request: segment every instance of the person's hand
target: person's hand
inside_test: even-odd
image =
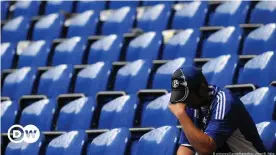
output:
[[[178,103],[174,104],[169,104],[168,106],[171,111],[178,119],[183,116],[184,113],[186,113],[185,108],[186,110],[186,104],[181,103]]]

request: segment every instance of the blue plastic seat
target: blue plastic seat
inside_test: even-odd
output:
[[[236,67],[238,63],[238,57],[235,55],[222,55],[206,63],[202,66],[202,72],[204,75],[208,83],[209,84],[218,86],[222,88],[226,85],[231,85],[233,82],[234,77],[236,69]]]
[[[19,103],[18,105],[17,101],[3,101],[5,102],[1,102],[0,105],[1,109],[1,113],[0,117],[2,121],[1,124],[1,132],[3,133],[7,133],[9,128],[13,125],[14,125],[15,121],[18,111]]]
[[[177,146],[177,141],[179,134],[179,129],[178,129],[174,126],[164,126],[159,128],[158,128],[151,131],[143,135],[140,139],[138,143],[138,146],[136,154],[137,155],[141,154],[146,155],[160,154],[173,155],[175,154],[176,144]]]
[[[73,4],[73,1],[69,1],[61,0],[54,1],[48,0],[50,1],[47,1],[45,8],[45,14],[48,15],[46,14],[57,13],[63,11],[68,12],[66,13],[71,13]]]
[[[276,51],[276,43],[275,45],[276,39],[276,25],[275,23],[273,24],[268,24],[260,27],[256,29],[249,33],[249,34],[245,39],[242,53],[245,55],[256,55],[261,54],[268,51],[273,50],[271,51]]]
[[[169,40],[165,45],[163,53],[163,59],[166,60],[171,60],[176,58],[183,57],[195,58],[200,35],[199,32],[192,29],[188,29],[178,33],[169,39]]]
[[[1,42],[11,42],[16,43],[22,40],[26,40],[27,38],[28,31],[30,26],[30,20],[28,18],[23,16],[20,16],[15,18],[11,20],[10,20],[3,26],[2,31],[2,38]]]
[[[176,12],[173,18],[172,24],[172,28],[175,29],[197,28],[204,26],[205,20],[206,15],[208,10],[208,6],[207,2],[194,1],[186,4],[182,7],[176,10]]]
[[[152,1],[144,0],[142,2],[144,7],[145,6],[151,6],[161,4],[171,5],[176,2],[172,1]]]
[[[122,155],[126,154],[127,146],[129,142],[130,138],[130,134],[129,129],[125,128],[117,128],[108,131],[96,137],[91,143],[88,147],[87,155],[100,155],[98,154],[113,155],[116,151],[116,155]]]
[[[215,12],[210,15],[209,25],[214,26],[237,26],[240,24],[244,24],[247,16],[247,14],[249,7],[249,2],[239,1],[227,1],[229,2],[224,2],[217,7],[215,11]]]
[[[33,1],[29,0],[27,1],[17,1],[15,4],[13,13],[13,17],[16,17],[21,16],[21,15],[30,17],[37,16],[39,12],[41,1]]]
[[[20,98],[21,98],[22,95],[30,95],[32,92],[33,84],[35,80],[36,76],[36,70],[29,67],[23,67],[25,68],[18,69],[11,73],[7,75],[7,76],[4,80],[4,82],[1,96],[7,96],[11,98],[12,100],[16,100]]]
[[[102,28],[102,35],[117,34],[121,34],[125,33],[130,32],[134,23],[135,16],[136,14],[136,10],[126,6],[116,10],[112,11],[112,13],[108,16],[106,21],[104,21]]]
[[[162,39],[162,35],[156,32],[149,32],[141,35],[132,40],[131,41],[127,49],[126,57],[126,61],[134,61],[140,59],[146,59],[151,61],[152,60],[156,60],[158,56],[160,45],[161,47]]]
[[[171,86],[170,82],[163,82],[166,81],[170,81],[171,79],[171,75],[179,68],[185,65],[193,65],[193,59],[187,58],[178,58],[170,61],[158,68],[153,78],[152,87],[152,89],[165,89],[170,91],[171,90]]]
[[[9,6],[10,4],[10,2],[6,1],[1,1],[1,20],[5,20],[7,18]]]
[[[15,53],[15,46],[11,43],[1,43],[1,68],[2,70],[6,69],[10,69],[12,66],[13,60]]]
[[[136,95],[126,95],[117,98],[105,104],[102,108],[100,115],[99,124],[99,128],[106,129],[118,128],[123,127],[129,128],[133,127],[134,120],[136,108],[137,106],[137,99]]]
[[[49,40],[51,41],[57,38],[59,38],[61,33],[64,20],[64,18],[63,16],[56,13],[57,14],[51,14],[43,17],[35,23],[33,31],[33,34],[32,39],[35,40]]]
[[[276,147],[276,121],[265,121],[267,122],[262,122],[256,125],[258,130],[258,132],[263,142],[266,147],[268,152],[272,152],[274,151],[275,153]]]
[[[56,103],[55,99],[43,99],[29,105],[25,108],[23,110],[21,114],[20,123],[23,127],[24,126],[31,124],[34,125],[41,131],[51,131],[51,127],[53,122],[53,116],[55,112],[57,103]]]
[[[137,19],[137,28],[139,28],[146,32],[151,31],[155,31],[159,32],[166,29],[168,25],[168,22],[170,15],[171,6],[170,6],[163,4],[159,4],[154,6],[153,6],[145,10],[142,15],[141,18]]]
[[[46,155],[81,155],[84,144],[87,138],[85,131],[81,130],[79,131],[71,131],[63,134],[55,138],[48,144],[46,152]]]
[[[37,94],[41,95],[45,95],[49,97],[48,98],[56,97],[61,94],[64,94],[68,92],[70,82],[72,75],[72,66],[67,65],[63,64],[63,65],[56,66],[51,68],[42,74],[40,79],[38,88],[37,93]]]
[[[112,9],[119,9],[119,8],[127,6],[135,9],[138,7],[139,3],[139,1],[110,1],[109,4],[109,8]]]
[[[44,40],[39,40],[41,41],[35,41],[31,43],[28,47],[24,48],[22,52],[20,53],[16,52],[19,56],[17,66],[19,68],[28,66],[35,67],[40,67],[47,66],[48,55],[49,55],[51,47],[51,43],[48,42]]]
[[[90,48],[88,59],[88,62],[89,64],[94,63],[100,61],[107,61],[111,62],[118,61],[120,56],[121,51],[123,44],[123,37],[119,35],[113,34],[104,37],[98,40],[91,45]]]
[[[224,28],[212,34],[205,40],[204,39],[201,57],[208,58],[214,58],[222,55],[226,55],[228,54],[232,55],[236,55],[238,54],[239,46],[241,38],[241,33],[239,28],[231,27],[226,27],[228,28]]]
[[[276,17],[275,19],[276,13],[276,2],[274,1],[260,1],[255,7],[252,11],[251,14],[250,19],[250,23],[261,23],[265,24],[272,23],[276,23]]]
[[[88,10],[92,10],[98,13],[103,10],[105,9],[106,1],[89,0],[88,0],[81,0],[77,2],[76,11],[76,12],[81,13]]]
[[[97,34],[96,33],[96,30],[99,18],[99,14],[91,10],[89,10],[75,16],[69,19],[65,22],[65,26],[68,26],[68,31],[67,35],[68,39],[70,37],[79,36],[86,37]]]

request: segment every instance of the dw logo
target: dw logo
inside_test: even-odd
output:
[[[27,143],[32,143],[36,142],[39,138],[40,136],[40,132],[39,130],[36,126],[32,125],[28,125],[24,127],[20,126],[22,125],[15,125],[11,126],[8,130],[8,138],[11,142],[16,143],[21,143],[23,141]]]

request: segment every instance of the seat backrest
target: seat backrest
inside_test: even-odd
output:
[[[106,5],[106,1],[92,1],[80,0],[82,1],[78,1],[77,4],[76,8],[76,12],[81,13],[88,10],[92,10],[98,13],[103,10],[104,10]]]
[[[73,4],[73,1],[70,1],[60,0],[58,1],[47,1],[47,3],[45,7],[45,14],[48,15],[46,14],[57,13],[63,11],[68,12],[66,13],[71,13]]]
[[[1,56],[1,68],[2,70],[6,69],[10,69],[12,66],[13,59],[15,54],[15,47],[12,43],[8,43],[8,42],[6,43],[1,43],[1,52],[0,50]]]
[[[37,16],[39,12],[39,8],[41,3],[40,1],[17,1],[15,5],[14,6],[13,17],[17,17],[22,15],[30,17]]]
[[[5,20],[7,17],[9,7],[10,3],[9,1],[2,1],[1,4],[1,20]]]
[[[165,4],[170,6],[171,5],[175,3],[174,1],[153,1],[143,0],[142,3],[143,6],[152,6],[160,4]]]
[[[109,8],[112,9],[119,9],[119,8],[127,6],[135,9],[138,7],[139,3],[139,1],[110,1],[109,4]]]
[[[276,122],[275,120],[271,121],[273,120],[269,121],[263,122],[257,124],[256,127],[257,125],[258,132],[264,144],[267,149],[268,152],[272,152],[276,150]]]
[[[2,121],[1,124],[1,132],[3,133],[7,133],[9,128],[15,123],[15,120],[17,115],[19,104],[18,105],[17,101],[5,101],[0,103],[1,111],[1,115],[0,117]]]
[[[253,10],[252,10],[250,18],[250,23],[255,23],[259,24],[260,23],[265,24],[272,23],[276,23],[275,12],[276,14],[276,5],[275,1],[262,1],[258,2]]]

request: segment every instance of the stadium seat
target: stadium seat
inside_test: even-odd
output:
[[[68,92],[70,80],[71,80],[73,67],[72,66],[63,64],[63,65],[56,66],[51,68],[42,74],[40,79],[38,88],[37,93],[37,94],[41,95],[45,95],[49,97],[48,98],[56,97],[60,94],[64,94]]]
[[[88,96],[94,96],[96,95],[98,91],[105,91],[107,86],[109,76],[110,72],[110,65],[109,63],[101,62],[97,62],[97,63],[90,65],[87,67],[81,70],[78,74],[76,80],[75,88],[74,92],[77,93],[83,93]]]
[[[208,10],[208,6],[207,2],[196,1],[185,4],[184,2],[184,6],[180,8],[176,9],[176,12],[173,18],[172,24],[172,28],[175,29],[181,29],[194,28],[198,28],[202,26],[204,26],[205,20],[206,15]]]
[[[203,41],[203,45],[201,57],[208,58],[214,58],[222,55],[226,55],[228,54],[233,55],[237,55],[238,54],[239,46],[241,38],[241,32],[239,28],[231,27],[226,27],[210,35],[207,39]]]
[[[260,136],[263,142],[266,147],[268,152],[275,152],[276,148],[276,121],[265,121],[267,122],[262,122],[256,125]]]
[[[28,31],[30,26],[30,19],[29,21],[28,17],[20,16],[18,17],[17,17],[8,21],[9,22],[5,23],[2,29],[2,38],[1,42],[11,42],[16,43],[22,40],[26,40],[27,38]]]
[[[276,2],[274,1],[260,1],[255,7],[252,11],[251,14],[250,19],[250,23],[261,23],[265,24],[272,23],[276,23],[276,17],[275,19],[276,13]]]
[[[8,69],[12,68],[12,64],[15,53],[15,48],[13,44],[11,43],[1,43],[1,68],[2,70],[7,69]]]
[[[11,73],[7,75],[7,76],[4,80],[3,88],[2,90],[2,94],[0,95],[9,97],[13,100],[16,100],[20,98],[21,98],[22,95],[30,95],[32,92],[33,84],[35,80],[36,76],[36,70],[29,67],[23,67],[25,68],[18,69]]]
[[[1,20],[5,20],[6,19],[8,14],[9,4],[11,2],[7,1],[1,1]]]
[[[159,4],[146,9],[145,9],[141,17],[137,19],[137,28],[139,28],[146,32],[151,31],[155,31],[159,32],[166,29],[168,25],[168,19],[169,21],[171,7],[167,5],[163,4]]]
[[[130,138],[130,134],[129,129],[125,128],[117,128],[108,131],[96,137],[91,143],[88,147],[87,155],[100,155],[98,154],[113,155],[116,151],[116,155],[126,155],[127,145],[129,142]]]
[[[159,49],[161,45],[162,41],[162,35],[156,32],[149,32],[141,35],[132,40],[131,41],[127,49],[126,57],[126,61],[134,61],[140,59],[155,60],[157,59],[159,53]]]
[[[239,1],[227,1],[229,2],[224,2],[218,6],[215,10],[210,16],[209,25],[214,26],[237,26],[240,24],[244,24],[246,19],[247,14],[249,7],[249,2]]]
[[[176,2],[172,1],[152,1],[144,0],[142,2],[144,7],[145,6],[151,6],[161,4],[165,4],[170,6],[171,5]]]
[[[153,78],[152,89],[165,89],[169,91],[171,90],[171,86],[170,82],[163,82],[166,81],[170,81],[171,79],[171,75],[179,68],[185,65],[193,65],[193,59],[187,58],[178,58],[170,61],[158,68]]]
[[[55,112],[56,108],[56,104],[57,106],[55,99],[44,99],[33,103],[24,108],[21,114],[20,121],[20,125],[25,126],[30,124],[34,125],[41,131],[51,131],[51,127],[53,122],[53,116]]]
[[[81,37],[71,37],[73,38],[69,38],[63,41],[55,47],[53,59],[52,61],[52,65],[69,64],[73,65],[77,65],[82,64],[82,61],[85,48],[86,44],[86,39],[82,39]]]
[[[106,1],[89,0],[88,0],[81,0],[77,2],[76,11],[76,12],[81,13],[88,10],[92,10],[96,12],[97,13],[98,13],[103,10],[105,9]]]
[[[188,29],[178,33],[169,39],[169,40],[165,45],[163,52],[163,59],[166,60],[170,60],[181,57],[195,58],[200,35],[198,31],[192,29]]]
[[[179,133],[179,129],[173,126],[164,126],[159,128],[158,128],[151,131],[143,135],[140,139],[138,143],[136,155],[142,154],[145,155],[151,155],[155,154],[162,155],[174,155],[175,153],[177,142],[178,137]]]
[[[35,23],[33,31],[33,34],[32,39],[35,40],[49,40],[51,41],[57,38],[59,38],[62,31],[63,24],[64,20],[64,17],[63,16],[56,13],[57,14],[51,14],[43,17]]]
[[[235,55],[222,55],[206,63],[202,66],[202,72],[204,75],[208,83],[208,84],[215,85],[222,88],[227,85],[231,85],[233,82],[234,77],[236,70],[236,69],[238,62],[238,57]]]
[[[88,37],[89,36],[94,35],[96,34],[96,30],[99,18],[99,14],[95,12],[92,10],[88,10],[71,18],[67,20],[66,19],[65,26],[69,27],[68,28],[67,38],[68,36],[68,38],[76,36]]]
[[[31,44],[27,47],[23,49],[21,53],[17,52],[17,53],[19,56],[17,66],[17,68],[25,67],[29,66],[34,67],[40,67],[47,66],[48,55],[49,55],[51,47],[51,43],[48,42],[44,40],[41,40],[37,41],[31,42]]]
[[[28,0],[26,1],[17,1],[14,6],[13,15],[13,17],[23,16],[27,17],[26,16],[30,17],[37,16],[39,12],[41,1],[34,1]]]
[[[105,104],[102,108],[100,115],[99,124],[99,128],[104,129],[120,128],[121,127],[131,128],[133,126],[136,108],[137,106],[137,99],[136,95],[126,95],[117,98]]]
[[[119,8],[127,6],[132,8],[135,9],[138,7],[139,3],[139,1],[110,1],[109,4],[109,9],[119,9]]]
[[[81,98],[80,98],[70,102],[61,108],[58,118],[56,128],[56,130],[61,131],[66,131],[79,130],[81,129],[86,130],[90,128],[93,117],[93,114],[96,107],[96,103],[93,98],[83,97]]]
[[[257,56],[254,58],[250,60],[245,64],[243,69],[242,70],[239,75],[238,83],[243,84],[253,83],[254,84],[260,87],[269,85],[272,81],[276,79],[276,56],[274,52],[270,51]]]
[[[136,9],[132,9],[131,7],[127,7],[128,6],[112,11],[112,13],[106,18],[108,19],[104,21],[102,28],[102,35],[117,34],[121,34],[129,32],[131,32],[132,26],[133,26],[136,13]]]
[[[47,1],[45,8],[45,14],[47,15],[53,13],[58,13],[62,11],[69,13],[71,13],[72,9],[73,1],[69,1],[61,0],[54,1],[48,0],[50,1]]]
[[[276,25],[275,23],[273,24],[268,24],[256,29],[249,33],[249,34],[245,39],[242,53],[245,55],[256,55],[261,54],[268,51],[273,50],[271,51],[276,51],[276,43],[275,45],[276,39]]]
[[[123,44],[123,37],[119,35],[113,34],[111,35],[105,36],[102,38],[93,43],[90,47],[89,55],[88,58],[88,62],[89,64],[101,61],[107,61],[111,62],[118,61],[120,56],[121,51]]]
[[[9,128],[13,125],[15,124],[15,122],[18,111],[19,103],[18,105],[17,101],[5,101],[0,103],[2,104],[0,105],[1,109],[1,117],[0,117],[2,121],[1,124],[1,132],[3,133],[7,133]]]
[[[62,135],[55,138],[48,144],[46,152],[46,155],[81,155],[85,140],[87,139],[87,136],[85,132],[81,130],[79,131],[72,131],[62,134]]]

